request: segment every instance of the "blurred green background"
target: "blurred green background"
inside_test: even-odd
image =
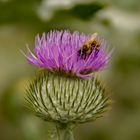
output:
[[[48,129],[53,129],[49,123],[45,122],[34,116],[24,109],[23,105],[25,92],[24,91],[28,83],[28,80],[38,71],[33,67],[27,64],[25,57],[21,54],[20,50],[27,51],[25,46],[28,42],[30,48],[34,48],[34,38],[37,33],[42,33],[54,29],[68,29],[72,31],[76,30],[80,32],[89,33],[97,32],[106,38],[110,46],[115,48],[111,63],[108,69],[102,73],[102,77],[110,89],[112,90],[114,103],[110,112],[104,117],[94,122],[77,126],[74,133],[76,140],[140,140],[140,1],[138,0],[0,0],[0,140],[45,140],[48,133]]]

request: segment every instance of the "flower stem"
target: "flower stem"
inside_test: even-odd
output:
[[[59,124],[55,127],[57,127],[58,139],[59,140],[74,140],[73,131],[73,125],[69,124]]]

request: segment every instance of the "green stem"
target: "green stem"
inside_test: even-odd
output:
[[[55,127],[57,127],[58,136],[58,140],[74,140],[73,131],[73,125],[71,124],[59,124]]]

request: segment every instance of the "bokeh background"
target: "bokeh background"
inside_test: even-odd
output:
[[[102,73],[102,78],[113,92],[112,98],[114,101],[111,111],[103,118],[99,119],[95,122],[80,125],[74,130],[76,140],[140,140],[140,1],[138,0],[0,0],[0,140],[46,140],[48,133],[48,129],[52,129],[51,124],[42,121],[25,110],[23,105],[25,93],[24,91],[30,78],[38,71],[33,67],[27,64],[25,57],[21,54],[20,50],[27,51],[25,46],[28,42],[30,48],[34,48],[34,39],[36,34],[46,32],[53,29],[68,29],[72,31],[76,30],[87,34],[97,32],[106,38],[110,46],[115,48],[115,50],[109,67],[106,71]]]

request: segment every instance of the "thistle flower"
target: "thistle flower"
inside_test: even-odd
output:
[[[42,69],[46,69],[50,71],[57,72],[62,72],[70,75],[74,75],[78,77],[85,78],[89,78],[93,76],[94,72],[96,72],[102,70],[107,66],[111,54],[112,53],[107,51],[107,44],[103,38],[96,34],[90,35],[79,34],[78,32],[71,33],[68,31],[52,31],[47,34],[46,36],[45,32],[41,37],[37,36],[35,42],[35,48],[33,54],[29,49],[29,54],[27,57],[29,63]]]
[[[109,109],[110,103],[109,94],[105,88],[97,78],[97,77],[94,73],[103,69],[107,66],[109,59],[111,55],[111,52],[107,51],[107,44],[101,37],[96,34],[86,36],[86,35],[75,32],[71,34],[69,31],[52,31],[47,34],[43,34],[42,37],[37,36],[36,39],[34,52],[32,53],[29,49],[29,54],[27,57],[29,63],[43,69],[35,78],[27,90],[27,106],[31,111],[44,120],[54,122],[59,125],[58,132],[59,134],[55,137],[59,137],[59,140],[73,140],[72,131],[71,133],[72,125],[79,123],[83,123],[94,120],[102,116],[104,112]],[[62,134],[61,130],[65,130]]]

